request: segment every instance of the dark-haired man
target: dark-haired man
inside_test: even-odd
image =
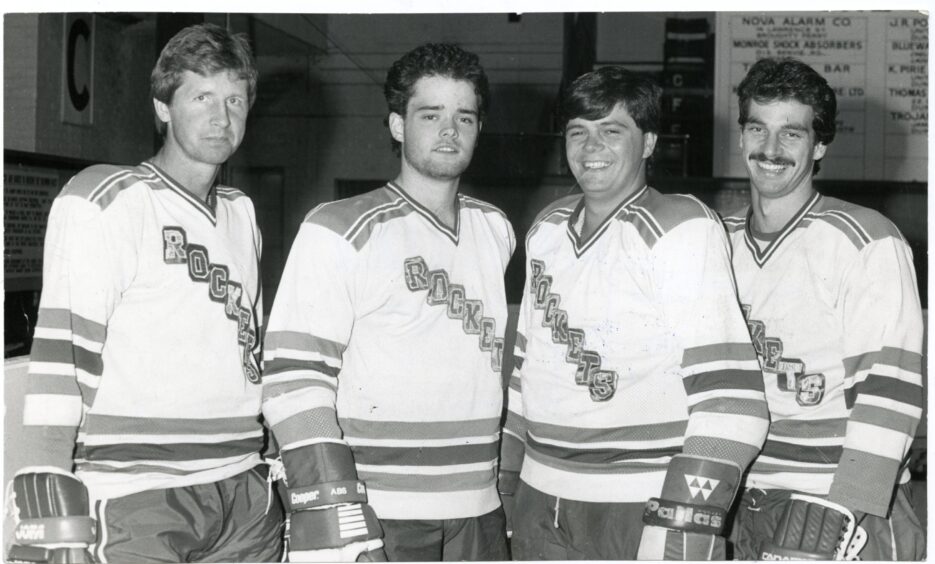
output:
[[[727,238],[715,214],[694,197],[661,194],[646,184],[646,163],[657,141],[661,89],[650,80],[617,67],[604,67],[577,78],[565,92],[562,108],[567,160],[582,192],[558,200],[542,211],[527,235],[526,286],[521,308],[501,460],[501,491],[515,496],[512,547],[516,559],[607,560],[660,559],[716,559],[725,557],[724,526],[743,472],[762,444],[767,429],[767,410],[758,366],[733,289]]]
[[[515,244],[512,228],[502,212],[490,205],[458,193],[460,177],[471,159],[489,100],[488,81],[476,55],[450,44],[426,44],[402,56],[389,70],[384,91],[389,109],[388,124],[394,147],[401,156],[399,176],[381,188],[354,198],[320,205],[308,213],[293,244],[270,317],[264,356],[264,411],[281,446],[290,512],[289,556],[292,561],[382,559],[403,561],[507,559],[503,511],[496,491],[497,453],[502,397],[500,369],[507,316],[503,275]],[[343,515],[356,515],[355,526],[338,526]]]
[[[258,358],[261,307],[258,268],[261,244],[252,203],[241,191],[218,184],[217,172],[243,140],[247,114],[255,98],[257,74],[247,39],[214,25],[196,25],[180,31],[163,49],[151,76],[151,94],[163,144],[156,156],[136,167],[97,165],[80,172],[65,186],[51,208],[44,252],[43,288],[31,357],[24,412],[28,465],[13,478],[17,522],[11,560],[79,562],[92,558],[101,562],[278,561],[282,552],[282,509],[276,497],[270,498],[261,454],[264,443]]]
[[[878,212],[817,193],[812,179],[836,132],[836,96],[824,78],[807,64],[793,59],[763,59],[754,64],[739,86],[741,151],[750,179],[752,205],[725,219],[733,245],[733,263],[741,302],[762,367],[771,418],[768,440],[751,467],[732,534],[737,559],[812,559],[923,560],[925,536],[908,500],[908,472],[903,464],[922,411],[922,319],[911,250],[895,226]]]

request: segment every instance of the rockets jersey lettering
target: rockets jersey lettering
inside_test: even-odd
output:
[[[542,311],[542,325],[551,329],[551,337],[554,343],[567,345],[565,360],[576,368],[574,381],[577,385],[586,387],[592,401],[599,402],[608,400],[613,397],[617,386],[617,371],[601,369],[602,359],[599,352],[583,348],[586,338],[584,330],[568,327],[568,312],[558,307],[561,302],[561,295],[551,292],[552,277],[546,274],[546,265],[542,260],[531,259],[530,263],[531,279],[529,285],[531,297],[529,299],[534,309]]]
[[[768,336],[766,324],[761,321],[750,318],[750,306],[742,303],[742,310],[744,314],[754,347],[760,361],[760,365],[764,372],[775,375],[777,387],[781,391],[794,393],[796,401],[800,406],[814,406],[821,402],[824,396],[825,388],[825,378],[823,374],[817,373],[806,374],[805,363],[798,359],[785,357],[782,339]]]
[[[23,416],[26,426],[75,427],[78,443],[49,445],[49,452],[73,448],[76,470],[94,498],[115,497],[143,490],[212,482],[240,473],[258,463],[264,432],[259,418],[262,387],[247,383],[257,380],[257,338],[262,308],[259,295],[260,237],[251,200],[238,190],[220,185],[213,187],[207,202],[196,196],[148,161],[136,167],[94,166],[75,176],[54,201],[46,239],[44,284],[30,367],[31,377]],[[58,408],[47,409],[49,400]]]
[[[923,391],[921,377],[922,320],[911,252],[905,240],[892,223],[875,211],[815,193],[778,233],[754,236],[749,208],[723,219],[733,246],[733,263],[740,301],[744,306],[751,337],[761,359],[771,418],[768,439],[750,469],[749,487],[791,489],[821,495],[850,508],[885,515],[892,488],[883,486],[909,477],[900,469],[921,415]]]
[[[227,317],[238,324],[238,342],[243,348],[243,370],[248,381],[254,384],[259,384],[259,369],[254,355],[257,351],[257,338],[254,326],[254,314],[251,309],[243,306],[241,299],[243,295],[243,286],[230,279],[230,268],[223,264],[212,263],[206,247],[188,241],[185,230],[177,226],[163,227],[163,259],[166,264],[179,264],[187,266],[189,276],[192,281],[206,283],[210,300],[222,304]]]
[[[496,319],[483,316],[484,304],[481,300],[468,299],[463,285],[453,283],[445,269],[430,270],[422,257],[410,257],[404,261],[404,270],[407,287],[413,292],[428,291],[426,300],[429,305],[444,307],[449,318],[461,321],[463,331],[470,335],[478,335],[478,346],[480,350],[491,352],[491,369],[499,375],[501,368],[504,342],[502,337],[496,337]]]

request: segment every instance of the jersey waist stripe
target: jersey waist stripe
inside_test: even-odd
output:
[[[585,445],[589,443],[643,441],[657,441],[683,438],[687,425],[687,420],[617,427],[595,428],[569,427],[536,421],[528,420],[528,427],[531,433],[543,440],[548,440]]]
[[[536,458],[544,463],[569,470],[578,470],[587,471],[605,469],[610,473],[621,472],[624,466],[633,466],[645,470],[646,466],[656,466],[662,461],[682,452],[682,445],[652,449],[629,450],[623,449],[588,449],[574,450],[550,445],[536,441],[527,434],[526,445],[526,455]],[[597,468],[588,468],[593,465]]]
[[[83,432],[88,435],[97,434],[135,434],[146,435],[183,434],[218,434],[252,432],[261,432],[261,425],[257,415],[237,417],[209,418],[179,418],[131,417],[115,415],[88,413],[83,426]]]
[[[225,442],[148,444],[144,443],[131,444],[89,445],[79,442],[76,449],[75,457],[92,461],[134,461],[138,460],[149,461],[157,460],[164,461],[182,461],[231,457],[243,454],[260,452],[263,447],[263,436],[259,434],[254,437]]]
[[[362,446],[356,445],[349,440],[356,464],[366,465],[438,466],[468,464],[480,461],[495,460],[497,456],[497,442],[492,442],[485,444],[437,447],[384,447]]]
[[[499,418],[452,421],[430,421],[426,422],[369,420],[340,417],[339,422],[341,427],[349,441],[356,439],[401,439],[405,440],[432,439],[444,439],[495,435],[499,427]]]
[[[434,475],[385,473],[377,471],[359,471],[359,477],[366,482],[369,490],[377,489],[391,491],[442,492],[453,492],[469,490],[476,490],[491,486],[494,482],[492,468],[483,470],[447,473]]]

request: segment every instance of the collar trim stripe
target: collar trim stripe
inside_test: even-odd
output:
[[[762,267],[776,251],[784,240],[799,226],[800,222],[807,217],[812,209],[816,207],[821,198],[821,194],[816,192],[790,220],[782,230],[779,236],[772,241],[761,251],[755,241],[751,230],[752,206],[748,214],[745,231],[745,242],[748,248],[751,252],[758,266]]]
[[[389,182],[386,186],[391,190],[401,197],[436,228],[452,241],[456,246],[458,243],[459,236],[460,194],[455,201],[455,224],[453,230],[444,225],[434,214],[410,196],[400,186],[393,182]]]
[[[187,201],[200,212],[214,225],[216,225],[216,216],[214,210],[173,179],[150,162],[145,162],[141,165],[153,171],[160,179],[164,183],[177,194]],[[209,191],[209,199],[212,195]]]

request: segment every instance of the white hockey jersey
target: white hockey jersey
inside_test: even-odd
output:
[[[778,234],[758,235],[751,230],[749,208],[725,219],[733,245],[733,263],[740,297],[764,374],[771,419],[768,439],[751,469],[747,486],[765,489],[780,488],[830,496],[831,500],[853,509],[884,516],[922,411],[922,327],[921,309],[910,248],[893,224],[875,211],[816,193]]]
[[[580,194],[560,199],[543,211],[526,236],[527,278],[520,314],[515,354],[516,364],[508,394],[509,415],[504,430],[502,469],[519,470],[523,481],[548,495],[589,502],[641,502],[660,494],[670,458],[680,452],[733,461],[743,468],[752,460],[766,435],[767,413],[762,380],[736,297],[730,270],[728,241],[714,213],[693,197],[661,194],[646,186],[620,204],[587,241],[578,236],[584,202]]]
[[[515,245],[512,228],[502,212],[493,206],[459,194],[455,227],[450,229],[393,182],[359,197],[320,205],[307,214],[290,252],[270,317],[264,352],[264,413],[283,449],[322,440],[345,440],[353,452],[359,478],[366,482],[369,502],[380,519],[449,519],[483,515],[500,505],[495,485],[502,396],[500,369],[507,316],[503,275]]]
[[[76,472],[88,487],[92,499],[111,498],[145,490],[213,482],[241,472],[259,463],[264,433],[260,418],[261,391],[257,353],[261,308],[258,269],[261,245],[252,203],[241,191],[222,186],[213,188],[207,204],[149,162],[134,167],[94,166],[79,173],[65,186],[51,208],[44,252],[43,287],[30,362],[23,422],[32,447],[27,455],[28,464],[52,464],[70,470],[73,447]]]

